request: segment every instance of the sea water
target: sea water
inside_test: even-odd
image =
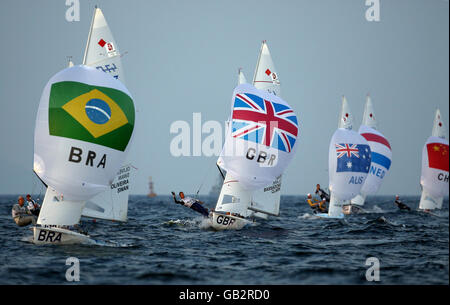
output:
[[[97,246],[79,245],[35,245],[26,241],[33,235],[29,227],[18,227],[11,218],[11,209],[18,195],[4,196],[0,197],[0,284],[66,284],[67,258],[74,257],[80,261],[80,284],[326,284],[449,284],[449,221],[448,198],[444,201],[443,208],[432,215],[418,212],[419,196],[403,197],[403,201],[412,208],[411,212],[401,211],[395,206],[393,196],[376,196],[367,198],[365,208],[369,213],[357,215],[348,215],[343,220],[321,219],[314,217],[303,196],[282,196],[280,217],[271,217],[251,225],[239,231],[213,231],[202,217],[193,210],[174,203],[171,196],[160,196],[153,198],[142,196],[130,196],[128,222],[124,223],[83,219],[83,226],[93,238],[100,241]],[[379,263],[379,281],[367,281],[366,273],[374,257]],[[199,196],[209,208],[214,207],[217,197]]]

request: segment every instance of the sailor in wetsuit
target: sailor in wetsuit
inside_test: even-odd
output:
[[[33,215],[38,216],[39,216],[40,209],[40,205],[37,203],[32,199],[30,194],[28,194],[27,193],[26,198],[28,205],[28,209]]]
[[[197,199],[196,199],[189,197],[185,197],[183,192],[179,192],[179,195],[181,200],[180,201],[176,199],[176,196],[174,192],[171,192],[173,196],[175,203],[180,204],[181,204],[192,209],[206,217],[210,216],[209,215],[208,209],[202,206],[203,202]]]
[[[315,194],[318,195],[321,199],[325,199],[327,203],[328,202],[330,201],[330,199],[329,194],[328,194],[322,189],[321,188],[319,183],[318,185],[317,183],[316,188]]]
[[[398,195],[396,195],[395,198],[395,203],[400,210],[406,210],[410,211],[411,210],[410,207],[409,207],[401,201]]]
[[[315,199],[313,200],[311,194],[308,193],[307,196],[307,201],[309,205],[313,210],[314,213],[327,213],[328,211],[326,207],[326,200],[324,199],[321,200],[323,201],[319,201]]]
[[[13,219],[18,226],[24,226],[28,225],[32,223],[34,226],[36,223],[36,216],[32,215],[32,214],[26,206],[24,206],[24,198],[20,195],[18,198],[18,203],[14,204],[13,208],[12,209],[12,215]]]

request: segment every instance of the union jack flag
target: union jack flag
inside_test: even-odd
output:
[[[298,133],[298,124],[296,115],[289,106],[269,101],[262,98],[256,95],[247,93],[241,93],[235,95],[232,119],[232,137],[238,138],[275,148],[282,151],[290,152],[294,146]]]

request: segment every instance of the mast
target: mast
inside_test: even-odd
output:
[[[96,4],[95,6],[94,13],[92,19],[89,33],[88,38],[86,45],[84,54],[83,59],[83,63],[85,66],[86,62],[86,59],[90,42],[93,28],[95,18],[96,14],[98,8]]]

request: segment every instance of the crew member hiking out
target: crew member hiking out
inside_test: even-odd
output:
[[[18,226],[26,226],[32,223],[34,226],[36,223],[36,216],[34,216],[24,204],[25,200],[22,196],[18,196],[18,203],[14,204],[12,210],[12,217],[15,222]]]
[[[311,194],[307,194],[307,202],[311,208],[312,208],[314,213],[327,213],[328,211],[326,207],[326,201],[327,200],[323,199],[320,201],[317,200],[312,198]]]
[[[172,191],[173,198],[175,202],[175,203],[184,205],[185,206],[190,208],[206,217],[210,216],[209,215],[208,209],[202,206],[203,202],[197,199],[196,199],[189,197],[185,197],[184,193],[179,191],[179,195],[181,200],[177,200],[175,192]]]
[[[395,203],[400,210],[406,210],[410,211],[411,210],[410,207],[409,207],[401,201],[398,195],[396,195],[395,199]]]

